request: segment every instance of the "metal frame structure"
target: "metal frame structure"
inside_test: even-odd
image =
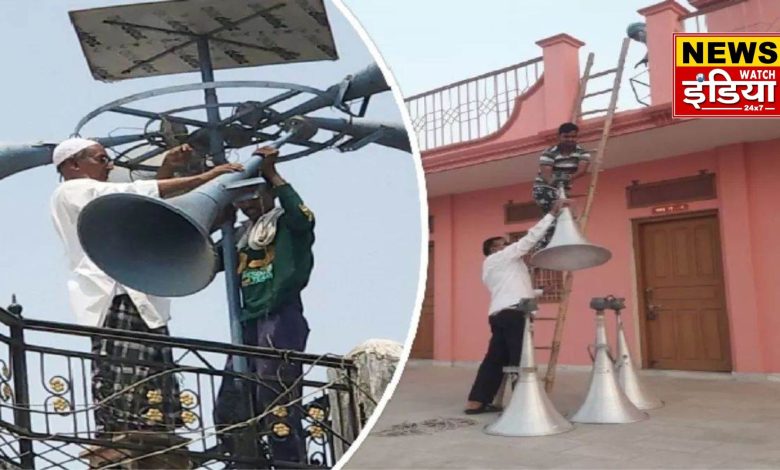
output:
[[[150,130],[152,123],[166,121],[208,130],[214,127],[211,123],[177,115],[181,113],[212,108],[235,108],[243,104],[237,102],[195,105],[158,112],[152,112],[126,106],[130,103],[169,94],[201,90],[211,90],[233,88],[257,88],[285,90],[280,94],[257,104],[255,109],[266,111],[269,116],[257,127],[249,130],[251,137],[248,146],[277,138],[281,131],[268,132],[264,129],[284,125],[279,117],[282,113],[274,111],[270,106],[277,106],[304,94],[328,98],[327,92],[310,87],[288,83],[265,81],[228,81],[179,85],[142,92],[113,101],[90,112],[77,123],[72,135],[83,135],[84,127],[104,113],[115,113],[147,119],[143,134],[126,136],[126,141],[122,141],[115,146],[131,143],[152,144],[158,148],[132,159],[127,158],[127,154],[136,147],[116,151],[115,165],[133,170],[155,171],[157,167],[144,165],[144,162],[161,154],[166,150],[166,143],[161,140],[162,134]],[[315,142],[311,140],[294,140],[290,142],[308,149],[283,156],[279,161],[286,161],[302,157],[330,147],[343,137],[343,134],[337,134],[323,142]],[[237,112],[228,117],[218,120],[216,127],[222,129],[234,124],[250,111]],[[227,148],[241,148],[245,145],[231,147]]]
[[[233,225],[228,222],[222,226],[222,245],[232,344],[227,344],[23,319],[19,306],[0,311],[0,467],[23,468],[67,468],[72,462],[90,459],[91,466],[95,447],[113,452],[121,460],[105,467],[111,468],[160,454],[186,459],[200,467],[302,468],[299,463],[275,460],[269,440],[286,438],[280,430],[285,419],[294,419],[273,409],[260,410],[236,432],[257,451],[253,461],[226,455],[215,441],[218,432],[208,433],[204,404],[216,399],[214,384],[231,376],[249,397],[257,387],[284,386],[278,397],[286,396],[293,387],[279,378],[247,374],[246,360],[259,358],[295,364],[308,370],[295,381],[305,387],[302,401],[285,404],[287,408],[299,407],[306,429],[309,462],[304,467],[331,467],[359,434],[365,418],[358,407],[355,364],[342,357],[244,346],[239,316],[240,300]],[[89,124],[105,113],[146,119],[142,133],[94,138],[115,153],[115,165],[134,171],[153,171],[158,168],[149,162],[173,145],[171,129],[178,144],[192,141],[201,167],[185,169],[184,173],[203,171],[207,165],[227,163],[226,149],[236,149],[267,142],[288,142],[301,148],[278,159],[284,162],[330,148],[352,152],[372,142],[411,153],[408,137],[401,126],[363,121],[371,96],[390,89],[375,63],[324,90],[296,84],[267,81],[215,81],[211,42],[271,51],[284,61],[295,60],[276,49],[214,36],[224,30],[284,6],[279,3],[236,20],[218,18],[220,28],[199,33],[170,29],[92,16],[102,33],[117,38],[99,23],[119,28],[132,36],[143,30],[186,37],[185,41],[133,63],[127,71],[148,67],[153,62],[184,47],[197,46],[197,58],[187,52],[186,64],[199,69],[202,82],[161,88],[127,96],[93,110],[77,123],[73,135],[81,135]],[[185,438],[180,431],[165,433],[168,444],[155,445],[126,439],[121,441],[95,437],[90,422],[91,411],[106,404],[89,402],[89,372],[86,366],[98,356],[92,353],[66,347],[50,348],[52,334],[69,343],[90,338],[132,338],[133,342],[163,345],[183,353],[176,363],[195,362],[165,373],[188,377],[200,387],[205,380],[212,388],[205,396],[190,389],[195,405],[186,405],[181,419],[200,423],[186,431],[200,436]],[[52,144],[0,146],[0,178],[51,162]],[[203,103],[156,112],[129,105],[137,101],[192,91],[203,91]],[[279,91],[259,101],[219,102],[218,89],[249,88]],[[322,140],[314,140],[314,132],[302,137],[287,128],[301,116],[314,121],[317,128],[333,134]],[[258,183],[259,157],[253,157],[251,165],[247,165],[245,186]],[[347,119],[304,116],[325,107],[346,115]],[[324,12],[308,12],[321,32],[331,33]],[[336,57],[335,49],[322,42],[316,47],[331,59]],[[82,43],[98,40],[75,25]],[[49,379],[46,369],[59,363],[64,367]],[[233,358],[234,372],[221,368],[228,356]],[[191,111],[206,111],[206,120],[191,118]],[[97,70],[90,63],[95,79],[113,79]],[[32,404],[30,397],[47,396],[42,404]],[[108,361],[139,366],[120,357]],[[320,60],[305,52],[300,60]],[[29,340],[41,336],[49,340],[37,344]],[[8,364],[2,359],[2,348],[7,347]],[[237,140],[230,140],[231,130],[239,130]],[[217,367],[211,355],[223,355]],[[233,108],[229,116],[220,115],[224,108]],[[318,396],[312,399],[306,393],[307,388]],[[117,78],[133,78],[131,73]]]
[[[224,25],[204,34],[197,34],[185,31],[177,31],[105,19],[104,23],[120,27],[130,27],[142,30],[150,30],[189,37],[190,40],[179,44],[161,53],[133,65],[130,69],[140,67],[193,43],[197,43],[198,59],[202,82],[199,86],[193,87],[192,85],[148,92],[116,101],[94,111],[80,121],[75,130],[76,135],[84,124],[103,111],[111,111],[134,115],[141,114],[135,110],[118,107],[141,97],[148,97],[178,91],[190,90],[199,88],[203,89],[207,121],[201,122],[173,117],[172,119],[184,124],[193,124],[207,130],[210,156],[215,164],[227,163],[223,141],[222,130],[225,124],[220,116],[219,103],[216,89],[219,85],[215,83],[213,66],[210,53],[210,40],[222,40],[214,36],[228,27]],[[234,248],[236,242],[234,229],[231,222],[226,222],[221,226],[222,244],[222,251],[225,268],[225,280],[232,341],[236,344],[243,344],[243,336],[239,319],[241,309],[240,292],[240,285],[237,272],[237,255]],[[140,163],[163,152],[164,148],[157,151],[149,152],[133,163]],[[237,24],[261,15],[265,9],[232,23]],[[286,86],[299,92],[304,90],[317,93],[314,89],[302,87]],[[237,369],[240,373],[246,371],[246,364],[238,360]],[[292,90],[277,98],[277,101],[290,94]],[[228,118],[227,123],[233,122]]]
[[[85,461],[96,448],[113,452],[116,468],[123,462],[135,461],[155,453],[189,461],[197,468],[228,468],[238,464],[249,465],[253,468],[303,468],[299,463],[277,461],[267,451],[269,440],[286,438],[277,434],[279,422],[289,427],[289,414],[279,412],[279,404],[270,410],[256,410],[258,418],[244,424],[265,451],[254,460],[230,456],[220,449],[218,438],[222,431],[215,428],[210,412],[215,405],[218,382],[227,378],[239,379],[252,386],[275,386],[280,384],[278,377],[260,377],[238,374],[223,370],[222,363],[227,357],[266,358],[301,365],[305,373],[298,379],[305,389],[299,403],[281,403],[282,408],[299,410],[303,418],[309,461],[303,467],[331,467],[357,435],[363,422],[356,405],[355,366],[351,360],[335,355],[320,356],[292,351],[242,346],[206,341],[26,319],[21,316],[21,307],[13,305],[7,310],[0,308],[0,428],[0,466],[30,469],[71,468],[72,462]],[[187,427],[178,429],[171,443],[157,447],[130,439],[108,439],[94,436],[93,411],[107,405],[90,401],[90,364],[97,356],[89,350],[89,338],[129,338],[142,344],[164,344],[177,354],[176,368],[169,371],[181,383],[182,418]],[[328,370],[337,372],[338,380],[324,381]],[[133,393],[146,394],[143,384],[136,384]],[[50,344],[79,344],[86,347],[54,347]],[[127,359],[118,359],[125,366],[141,365]],[[30,396],[45,396],[41,403],[32,403]]]
[[[309,87],[287,83],[252,81],[219,83],[215,81],[210,51],[210,41],[233,42],[214,36],[227,28],[226,24],[204,34],[148,26],[114,20],[106,20],[102,23],[119,27],[160,32],[187,37],[188,40],[144,60],[138,61],[125,72],[129,72],[192,44],[197,44],[198,60],[202,82],[198,84],[174,86],[140,93],[114,101],[89,113],[77,125],[73,135],[79,135],[86,124],[104,112],[110,112],[146,118],[150,120],[147,124],[156,120],[194,126],[205,132],[208,138],[208,154],[214,165],[226,163],[224,135],[227,127],[242,118],[245,113],[236,113],[225,119],[221,117],[220,108],[228,105],[218,103],[217,88],[253,87],[272,88],[285,90],[280,94],[257,104],[250,111],[264,113],[261,119],[251,130],[251,137],[245,146],[279,137],[283,130],[283,124],[288,118],[330,105],[350,116],[363,116],[367,110],[368,102],[373,91],[386,91],[372,89],[360,96],[354,96],[350,87],[353,77],[348,77],[340,84],[323,91]],[[243,336],[239,319],[241,306],[240,299],[240,286],[236,270],[237,256],[234,248],[236,240],[232,223],[226,221],[221,228],[225,280],[232,339],[235,344],[243,344]],[[204,104],[156,113],[127,107],[129,103],[142,99],[173,93],[202,89],[204,96]],[[286,156],[283,160],[298,158],[332,146],[345,135],[337,131],[333,137],[323,142],[315,142],[308,139],[290,141],[309,148]],[[158,148],[130,160],[123,159],[127,152],[120,153],[116,164],[133,170],[153,168],[139,165],[165,151],[165,146],[158,143]],[[314,94],[315,98],[281,112],[275,112],[273,108],[303,93]],[[207,121],[202,121],[176,115],[177,112],[206,109]],[[371,83],[381,72],[375,67],[356,79]],[[346,102],[357,98],[364,98],[359,112],[353,113]],[[151,142],[162,137],[157,133],[138,136],[127,136],[125,140],[135,140],[139,137]],[[267,10],[261,10],[231,23],[233,27],[262,14]],[[245,365],[240,360],[237,365],[238,372],[246,371]],[[263,131],[272,126],[280,128],[275,132],[270,133]],[[241,47],[255,47],[250,44],[241,43]]]

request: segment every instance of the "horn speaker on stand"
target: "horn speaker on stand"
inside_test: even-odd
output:
[[[596,340],[592,371],[587,396],[577,412],[570,418],[572,422],[581,423],[614,424],[637,422],[648,418],[647,414],[639,410],[629,399],[619,386],[613,367],[613,362],[609,356],[604,311],[607,306],[607,300],[603,298],[594,298],[591,302],[591,308],[596,310]]]
[[[571,430],[573,426],[557,411],[545,393],[543,384],[539,377],[534,357],[533,332],[533,320],[537,307],[535,299],[524,299],[517,307],[526,317],[519,373],[509,404],[496,421],[485,428],[486,434],[505,436],[539,436],[557,434]]]
[[[619,386],[622,388],[626,395],[637,408],[641,410],[647,410],[659,408],[663,406],[663,402],[650,394],[643,386],[636,371],[625,336],[621,310],[625,308],[625,298],[608,298],[609,303],[608,308],[614,310],[616,316],[617,330],[617,346],[615,367]]]

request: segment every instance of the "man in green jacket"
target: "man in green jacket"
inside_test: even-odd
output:
[[[238,269],[241,285],[242,308],[240,317],[245,345],[304,351],[309,333],[308,323],[304,316],[300,293],[307,286],[313,266],[314,217],[292,186],[283,179],[276,170],[277,150],[266,146],[256,151],[264,157],[260,172],[267,182],[249,198],[234,203],[248,218],[237,234]],[[250,359],[247,365],[250,372],[256,374],[262,383],[252,386],[252,399],[248,401],[246,396],[232,379],[224,377],[215,408],[215,421],[219,426],[239,423],[272,410],[265,419],[257,424],[266,432],[281,422],[289,435],[272,437],[270,449],[273,461],[306,462],[305,437],[301,422],[304,414],[300,403],[276,408],[302,396],[302,386],[295,382],[303,373],[301,366],[272,359]],[[223,441],[228,452],[241,454],[228,434]],[[232,361],[228,360],[226,368],[232,370]],[[275,205],[275,197],[279,200],[281,208]]]

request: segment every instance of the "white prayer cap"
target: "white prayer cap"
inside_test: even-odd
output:
[[[56,146],[53,152],[53,163],[57,168],[62,163],[87,148],[95,145],[99,145],[99,143],[93,140],[78,138],[69,138]]]

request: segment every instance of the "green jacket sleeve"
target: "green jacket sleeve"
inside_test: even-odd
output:
[[[314,215],[310,209],[306,207],[299,195],[289,183],[275,188],[275,192],[285,213],[285,218],[291,230],[300,232],[313,230],[314,224]]]

